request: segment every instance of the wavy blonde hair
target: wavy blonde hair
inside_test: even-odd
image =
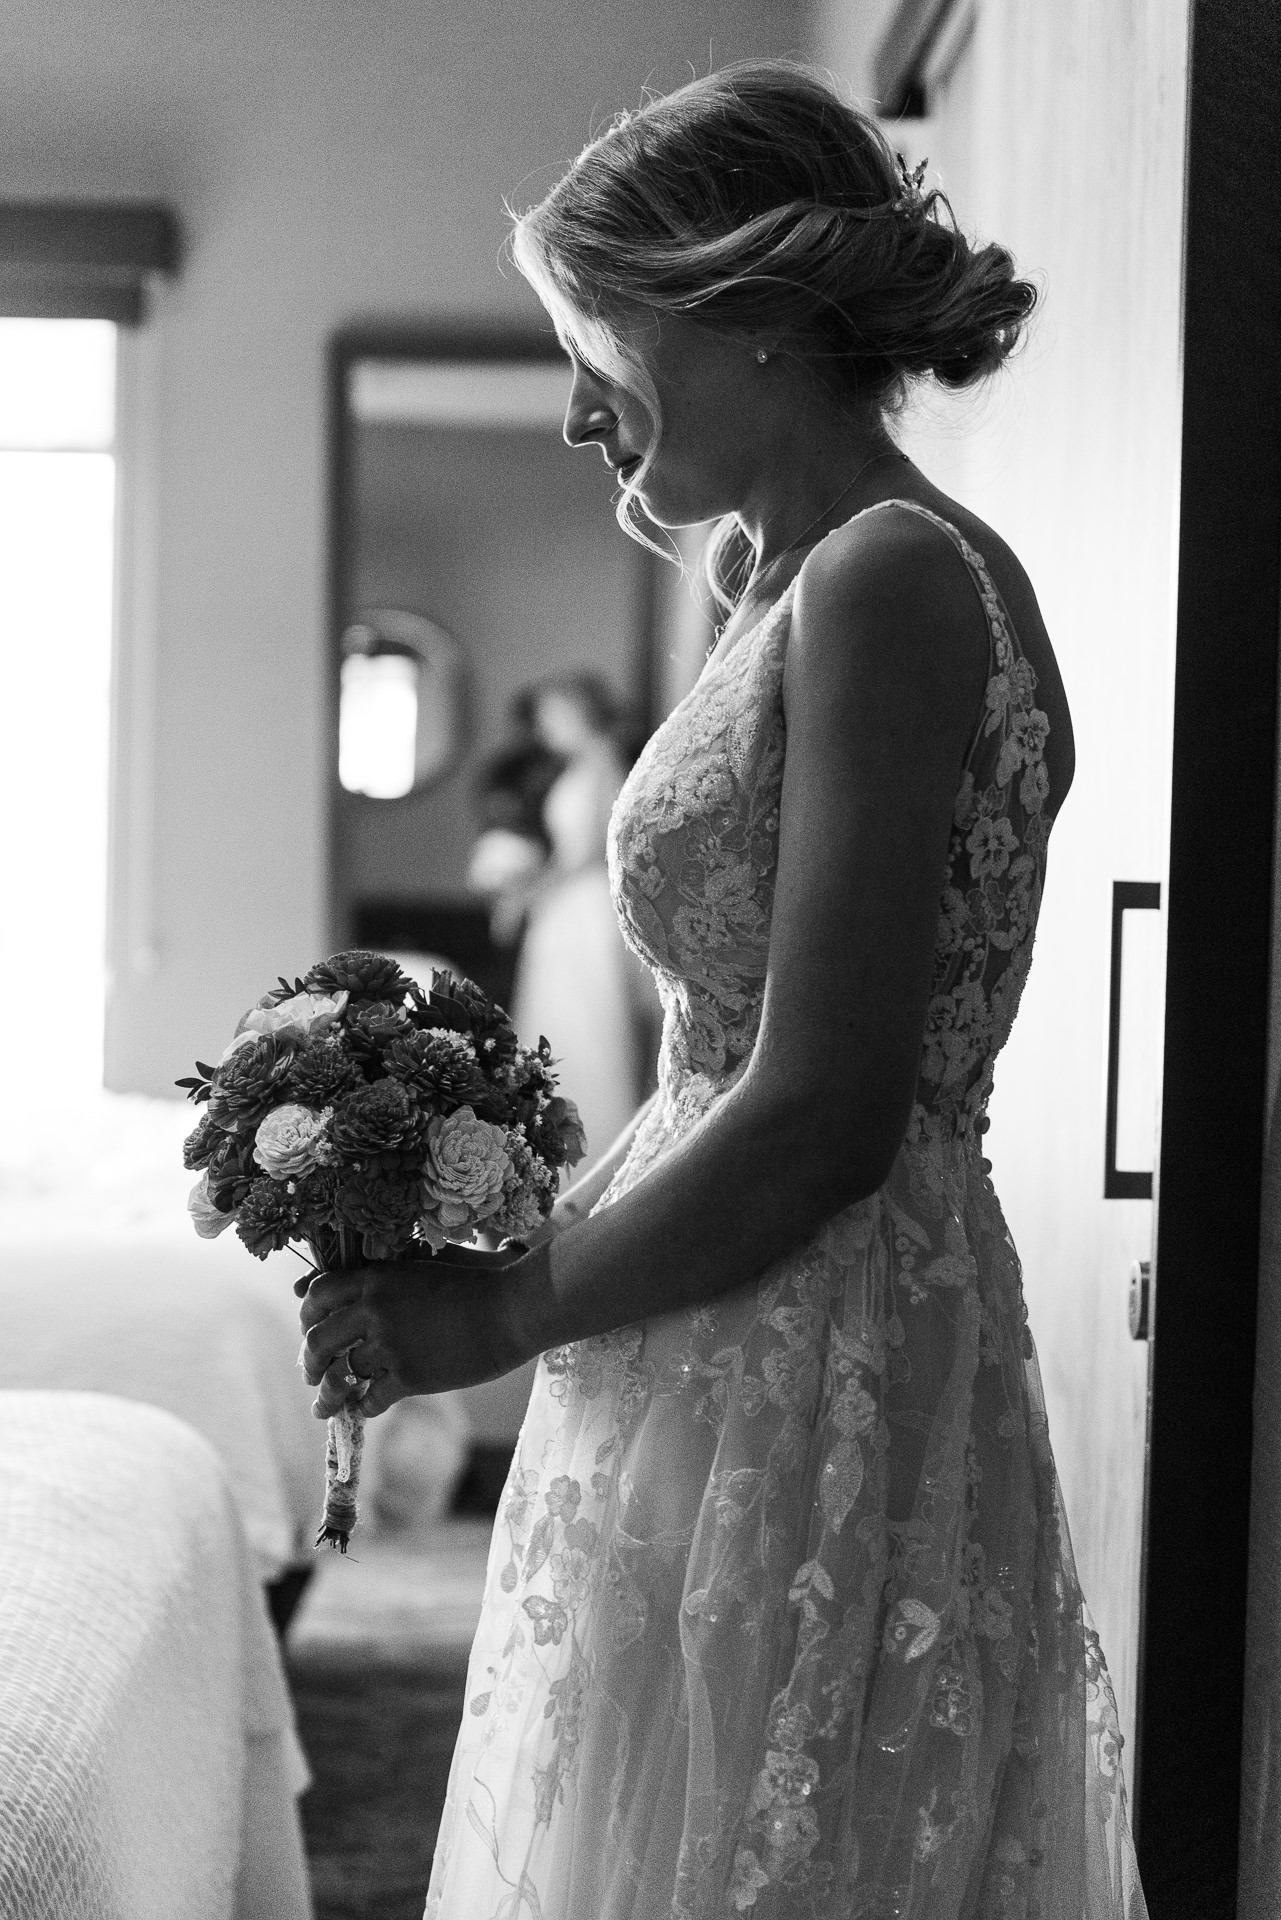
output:
[[[636,496],[662,436],[661,408],[649,371],[623,336],[622,322],[638,313],[686,318],[792,356],[823,382],[839,404],[893,413],[915,379],[931,377],[950,389],[971,386],[996,370],[1016,347],[1038,296],[1003,246],[966,239],[942,191],[920,191],[873,120],[842,99],[825,77],[794,62],[762,61],[733,65],[617,116],[538,205],[514,219],[512,254],[578,358],[638,398],[652,425],[642,466],[618,502],[619,525],[649,546]],[[732,606],[753,552],[731,515],[709,541],[704,565],[720,606]]]

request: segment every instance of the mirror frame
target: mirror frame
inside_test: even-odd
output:
[[[454,321],[358,322],[338,329],[329,340],[326,374],[327,453],[326,650],[324,735],[327,760],[327,841],[325,861],[326,929],[331,948],[349,937],[337,907],[338,810],[344,799],[338,776],[339,696],[342,636],[355,611],[347,599],[353,559],[354,511],[354,420],[347,398],[352,367],[361,360],[487,362],[497,366],[566,367],[565,355],[548,321],[539,322]],[[637,663],[642,697],[637,703],[647,734],[661,716],[662,661],[658,658],[659,576],[665,563],[654,555],[640,573],[640,600],[637,611],[643,656]]]

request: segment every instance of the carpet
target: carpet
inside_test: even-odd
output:
[[[448,1520],[417,1542],[367,1540],[345,1558],[326,1555],[289,1631],[286,1658],[301,1738],[314,1778],[301,1806],[317,1920],[420,1920],[457,1727],[463,1710],[467,1654],[479,1609],[490,1526],[485,1520]]]

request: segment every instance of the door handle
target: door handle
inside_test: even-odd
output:
[[[1130,1267],[1128,1298],[1128,1323],[1131,1337],[1136,1340],[1146,1341],[1150,1338],[1151,1315],[1151,1260],[1136,1259]]]
[[[1120,1045],[1122,964],[1124,916],[1127,909],[1160,909],[1162,888],[1157,882],[1113,881],[1112,900],[1105,1131],[1104,1199],[1152,1199],[1153,1181],[1152,1172],[1121,1169],[1116,1165]]]

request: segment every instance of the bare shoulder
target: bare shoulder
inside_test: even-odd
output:
[[[1075,759],[1070,711],[1057,659],[1031,582],[1018,557],[994,529],[955,502],[928,487],[928,496],[915,501],[927,514],[891,503],[856,516],[813,550],[798,579],[785,700],[803,698],[800,684],[823,685],[830,700],[838,682],[891,671],[914,688],[923,711],[954,706],[972,717],[980,710],[988,667],[990,639],[987,616],[968,566],[943,519],[981,559],[1037,678],[1038,698],[1049,718],[1051,777],[1061,800],[1072,781]]]
[[[808,558],[798,577],[785,677],[785,702],[840,699],[842,689],[866,699],[872,685],[891,680],[900,699],[927,712],[934,709],[942,726],[957,712],[977,711],[982,699],[988,660],[988,628],[981,603],[954,542],[924,515],[889,505],[859,515],[824,540]]]

